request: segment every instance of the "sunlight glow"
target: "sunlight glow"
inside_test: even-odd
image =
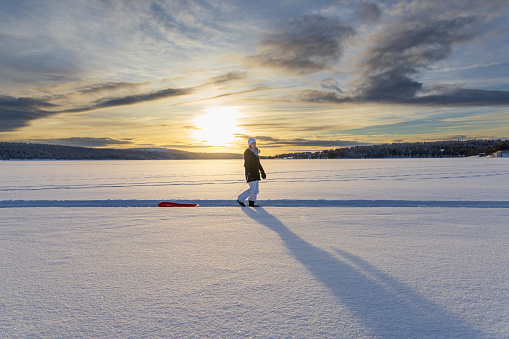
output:
[[[200,115],[196,118],[195,125],[197,129],[194,134],[194,137],[210,146],[224,146],[233,142],[235,138],[235,134],[239,133],[239,129],[237,126],[237,121],[239,114],[236,107],[218,107],[205,110],[206,113]]]

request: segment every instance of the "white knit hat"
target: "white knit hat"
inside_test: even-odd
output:
[[[253,138],[249,138],[248,142],[248,146],[252,144],[254,142],[255,142],[257,141]]]

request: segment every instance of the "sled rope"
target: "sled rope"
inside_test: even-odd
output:
[[[230,200],[239,195],[239,194],[244,188],[247,183],[246,181],[244,184],[238,192],[231,196],[228,200]]]

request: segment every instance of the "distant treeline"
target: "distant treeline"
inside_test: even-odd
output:
[[[463,157],[493,154],[498,151],[502,151],[509,150],[509,140],[468,140],[466,141],[441,141],[431,142],[399,143],[385,144],[366,146],[357,146],[345,148],[326,150],[318,152],[312,152],[290,153],[278,155],[270,158],[320,159],[327,158],[329,159],[346,158],[360,159],[369,158],[426,158],[449,157]]]
[[[219,153],[199,153],[189,152],[167,149],[122,149],[92,148],[73,146],[68,146],[45,144],[4,142],[0,142],[0,160],[41,160],[45,159],[52,160],[166,160],[189,159],[238,159],[243,157],[239,154]]]

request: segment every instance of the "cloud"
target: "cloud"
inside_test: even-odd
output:
[[[67,138],[48,139],[34,140],[30,140],[33,142],[40,142],[50,144],[64,145],[71,146],[94,147],[102,147],[116,145],[126,145],[133,144],[133,142],[129,140],[120,140],[108,138],[102,138],[80,137],[71,137]]]
[[[343,42],[355,33],[354,29],[344,24],[337,17],[327,17],[319,15],[306,15],[290,21],[288,27],[285,31],[266,35],[259,44],[259,52],[255,55],[248,58],[248,60],[262,66],[279,69],[295,73],[304,74],[318,72],[332,67],[339,59],[343,52]]]
[[[57,82],[64,81],[75,80],[81,71],[79,52],[71,48],[73,47],[65,46],[56,38],[46,36],[41,33],[35,32],[31,34],[13,33],[0,33],[0,69],[3,85],[14,83],[33,84],[34,82],[45,81]]]
[[[357,9],[354,14],[355,17],[359,20],[370,22],[378,22],[380,18],[382,13],[381,12],[377,5],[372,3],[362,3]]]
[[[493,131],[498,130],[503,130],[508,119],[504,108],[497,109],[493,109],[490,117],[486,117],[486,113],[482,110],[473,107],[457,109],[452,108],[441,110],[430,109],[417,111],[417,114],[413,114],[406,117],[398,116],[391,119],[388,117],[374,121],[369,125],[362,127],[347,129],[342,129],[342,133],[349,135],[378,135],[423,136],[427,138],[440,135],[440,138],[462,135],[469,132],[478,131],[479,134],[489,130]],[[469,137],[472,138],[472,132]]]
[[[246,77],[246,73],[242,72],[233,71],[212,78],[210,82],[216,85],[221,85],[232,81],[241,80],[245,78]]]
[[[357,54],[358,62],[352,72],[340,75],[344,78],[356,73],[357,80],[350,80],[350,88],[340,88],[339,81],[331,78],[324,80],[320,83],[321,90],[311,89],[303,90],[293,95],[295,100],[304,102],[340,104],[345,103],[382,103],[433,106],[488,106],[507,105],[509,92],[462,88],[438,90],[436,86],[429,88],[419,79],[422,73],[430,69],[433,65],[450,57],[455,48],[460,44],[481,36],[488,18],[474,15],[467,16],[464,11],[451,11],[445,13],[425,12],[419,16],[396,16],[394,21],[382,25],[363,42],[367,49]],[[337,18],[318,15],[306,15],[290,21],[286,29],[276,33],[266,35],[260,42],[258,53],[248,59],[261,65],[302,74],[308,74],[329,69],[342,57],[344,42],[355,34],[354,29],[343,23]],[[353,14],[357,19],[377,22],[382,13],[377,5],[369,3],[362,3]]]
[[[135,83],[121,82],[106,82],[108,83],[96,84],[82,87],[77,89],[78,92],[82,94],[94,94],[104,92],[108,92],[127,89],[130,90],[134,90],[142,84]]]
[[[0,132],[12,131],[28,125],[30,121],[46,117],[55,113],[50,110],[49,112],[47,109],[53,109],[54,105],[43,99],[37,99],[21,97],[17,98],[9,96],[0,96]]]
[[[459,89],[440,94],[419,97],[412,99],[409,103],[429,105],[452,106],[504,106],[509,105],[509,91],[493,91],[470,89]]]
[[[107,98],[103,98],[97,101],[95,105],[90,109],[111,107],[118,106],[131,105],[143,102],[152,101],[165,98],[184,95],[191,93],[193,91],[190,89],[168,88],[161,90],[142,94],[130,95],[121,97]]]
[[[482,19],[474,16],[438,20],[423,18],[417,21],[405,19],[385,27],[381,32],[368,39],[372,46],[367,48],[358,64],[359,76],[360,80],[352,82],[353,88],[348,91],[343,91],[333,79],[324,80],[321,84],[322,90],[304,90],[295,95],[296,99],[304,102],[327,103],[340,103],[349,102],[370,103],[374,102],[383,103],[434,106],[493,106],[509,104],[509,92],[462,88],[447,86],[426,88],[425,84],[417,80],[421,72],[428,69],[435,63],[448,58],[457,45],[480,35],[482,31]]]
[[[309,90],[302,90],[292,97],[296,100],[304,102],[341,104],[344,103],[368,103],[373,101],[391,104],[412,105],[427,106],[458,107],[505,106],[509,105],[509,91],[495,91],[471,89],[456,89],[437,94],[430,95],[414,96],[406,98],[387,98],[383,100],[372,100],[364,98],[353,98],[340,93],[331,91]],[[399,85],[404,87],[404,82]]]
[[[417,22],[409,20],[387,28],[384,32],[374,37],[375,45],[366,52],[362,62],[363,73],[361,81],[357,84],[356,93],[357,100],[386,102],[390,101],[406,101],[413,100],[422,88],[422,83],[410,78],[434,63],[448,57],[456,44],[467,40],[478,34],[478,19],[474,17],[460,17],[455,19],[445,20],[434,20]]]
[[[236,6],[228,2],[176,1],[158,1],[150,5],[150,8],[146,15],[151,19],[144,21],[143,26],[146,33],[155,37],[157,41],[168,43],[179,48],[174,50],[174,53],[178,53],[180,49],[188,50],[195,49],[201,50],[205,49],[210,52],[211,47],[226,46],[224,41],[230,39],[232,34],[243,27],[240,25],[232,25],[230,12]]]
[[[192,88],[166,88],[133,94],[129,92],[140,92],[143,85],[148,83],[108,82],[78,87],[66,94],[55,94],[39,98],[4,96],[0,95],[0,132],[12,131],[27,126],[31,121],[63,113],[75,113],[86,112],[99,109],[131,105],[168,98],[183,96],[192,93],[198,88],[212,84],[217,85],[222,85],[229,82],[243,79],[246,75],[241,72],[229,72],[210,79],[202,85]],[[219,97],[265,90],[267,88],[256,88],[234,93],[226,93],[215,97]],[[80,104],[75,100],[85,100],[96,97],[90,101]]]
[[[341,103],[352,102],[354,101],[350,98],[342,95],[336,91],[307,90],[303,90],[298,92],[296,96],[296,100],[300,101],[318,103]]]
[[[245,73],[241,72],[229,72],[227,73],[213,77],[202,85],[192,88],[168,88],[156,91],[146,93],[129,95],[112,97],[105,97],[94,101],[92,105],[71,110],[69,111],[76,112],[88,111],[94,109],[137,104],[142,102],[151,101],[172,97],[182,96],[193,93],[197,89],[211,84],[218,85],[222,85],[234,81],[245,79]],[[129,89],[136,90],[142,83],[130,83],[120,82],[118,83],[108,83],[90,86],[80,90],[88,93],[92,93],[106,91],[112,91],[122,89]],[[246,93],[263,90],[265,88],[256,88],[239,92]],[[215,97],[219,97],[231,95],[239,93],[226,93]]]
[[[211,100],[221,98],[232,96],[234,96],[251,93],[262,91],[274,90],[279,88],[271,87],[257,87],[255,88],[250,88],[245,90],[233,92],[228,92],[213,96],[214,97],[208,97],[200,99],[194,99],[190,101],[186,101],[177,103],[169,106],[172,107],[179,106],[185,104]],[[286,87],[279,87],[282,88],[288,88]]]
[[[355,141],[343,140],[328,140],[310,139],[300,138],[286,139],[278,138],[267,136],[255,136],[256,139],[260,148],[267,147],[317,147],[336,148],[353,146],[362,145],[368,145],[367,143],[363,143]],[[244,135],[238,135],[237,138],[243,138],[247,140],[248,136]]]
[[[328,79],[322,80],[320,84],[322,88],[332,90],[339,93],[343,93],[343,91],[339,86],[339,84],[336,79],[330,78]]]
[[[88,105],[80,107],[62,110],[57,113],[70,113],[85,112],[103,108],[108,108],[120,106],[132,105],[144,102],[152,101],[171,97],[175,97],[190,94],[193,90],[190,88],[167,88],[165,89],[139,94],[111,97],[104,97],[97,100]]]
[[[31,121],[62,113],[72,113],[85,112],[103,108],[130,105],[172,97],[182,96],[192,92],[192,88],[167,88],[161,90],[138,94],[113,97],[104,97],[83,106],[74,108],[67,108],[50,102],[62,97],[60,94],[53,97],[37,98],[29,98],[21,97],[17,98],[9,96],[0,96],[0,117],[1,123],[0,128],[0,132],[12,131],[27,126]],[[104,91],[110,86],[109,90],[127,86],[129,88],[129,84],[123,83],[121,84],[109,84],[93,86],[83,89],[89,93]]]

